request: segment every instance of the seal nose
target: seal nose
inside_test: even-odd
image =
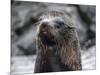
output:
[[[44,33],[47,33],[49,28],[48,24],[49,23],[45,22],[41,24],[43,25],[40,26],[40,31]]]
[[[43,28],[47,28],[48,27],[48,23],[47,22],[43,22],[45,23],[41,23],[43,24],[41,25]]]

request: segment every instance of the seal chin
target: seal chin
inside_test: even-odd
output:
[[[54,36],[49,32],[44,31],[44,32],[39,33],[39,37],[44,45],[50,46],[54,46],[56,43],[55,39],[54,41]]]

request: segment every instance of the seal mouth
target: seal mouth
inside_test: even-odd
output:
[[[53,46],[57,43],[56,42],[53,35],[49,32],[45,31],[43,31],[39,33],[39,36],[43,44],[49,46]]]

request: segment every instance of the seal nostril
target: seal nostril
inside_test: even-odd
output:
[[[48,28],[48,23],[47,22],[43,22],[40,27],[40,32],[44,34],[47,34],[48,30],[49,26]]]
[[[42,27],[45,28],[46,26],[46,24],[43,24]]]
[[[42,27],[45,28],[47,27],[48,23],[42,23]]]

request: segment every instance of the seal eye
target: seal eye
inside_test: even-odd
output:
[[[60,25],[55,25],[56,28],[60,28]]]
[[[64,24],[64,22],[62,21],[56,21],[56,23],[55,27],[58,28],[62,27]]]

